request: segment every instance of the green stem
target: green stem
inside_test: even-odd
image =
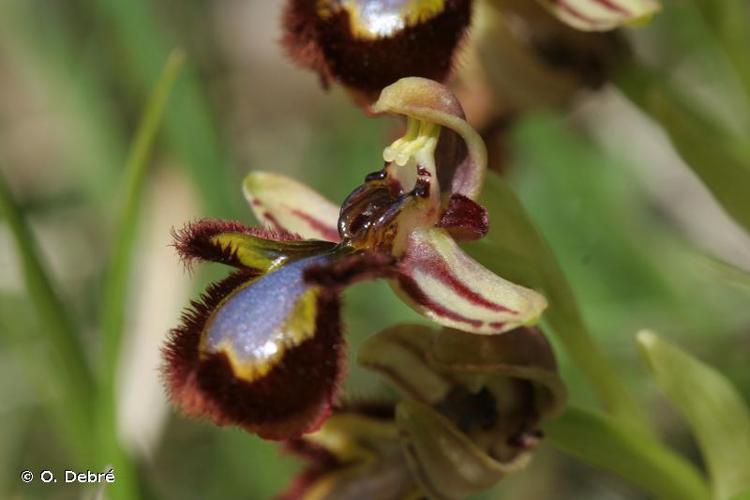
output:
[[[14,240],[21,263],[28,293],[39,315],[41,321],[43,334],[47,336],[54,350],[56,364],[59,368],[47,374],[60,379],[60,386],[63,390],[62,405],[67,420],[63,423],[71,441],[72,449],[77,450],[79,460],[83,463],[91,457],[90,432],[92,422],[93,408],[92,404],[96,387],[78,332],[63,302],[56,292],[51,279],[42,262],[35,239],[26,221],[14,200],[4,178],[0,174],[0,212],[8,225]]]
[[[748,52],[750,45],[750,8],[745,0],[696,0],[695,4],[709,28],[713,33],[722,49],[733,66],[749,100],[750,98],[750,56]]]
[[[180,69],[184,61],[184,55],[176,50],[170,56],[148,102],[131,147],[125,169],[124,198],[119,212],[119,219],[112,248],[112,252],[105,279],[102,321],[101,325],[103,346],[99,420],[103,451],[102,458],[113,463],[118,478],[117,486],[112,493],[118,498],[131,498],[135,496],[135,471],[117,439],[116,375],[119,364],[122,344],[124,315],[132,266],[132,258],[136,240],[140,202],[149,161],[149,157],[169,95],[176,81]]]
[[[616,373],[611,361],[605,355],[588,330],[577,307],[572,310],[565,310],[558,314],[548,314],[546,320],[562,343],[568,355],[576,367],[584,373],[590,382],[594,395],[608,413],[639,428],[645,434],[651,434],[651,430],[647,417],[621,379]],[[561,306],[552,303],[550,309]]]

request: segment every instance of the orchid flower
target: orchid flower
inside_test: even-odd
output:
[[[403,0],[288,0],[284,11],[282,44],[291,58],[299,65],[317,73],[325,88],[333,82],[342,83],[366,109],[384,87],[404,77],[419,76],[447,83],[453,76],[486,71],[471,69],[476,58],[490,58],[490,72],[494,53],[502,54],[505,72],[521,71],[528,80],[538,73],[556,73],[562,81],[550,86],[558,95],[578,79],[587,87],[601,80],[608,67],[620,59],[617,52],[624,43],[617,37],[585,33],[611,31],[624,26],[643,23],[661,8],[657,0]],[[525,60],[527,47],[550,59],[549,64]],[[501,44],[494,47],[483,47],[479,56],[475,55],[477,41],[483,39]],[[493,29],[501,30],[501,34],[492,34]],[[490,35],[482,34],[487,26]],[[541,87],[544,82],[531,82]]]
[[[289,54],[298,64],[317,73],[325,88],[333,81],[338,81],[351,90],[357,99],[368,103],[376,98],[383,88],[403,77],[418,76],[441,81],[446,79],[453,67],[453,56],[470,22],[472,0],[413,1],[409,0],[289,0],[284,11],[282,43]]]
[[[264,172],[250,173],[243,186],[251,207],[265,228],[251,228],[238,223],[207,220],[188,225],[176,234],[176,248],[188,263],[201,259],[237,267],[237,272],[210,288],[185,316],[182,325],[173,331],[166,349],[166,379],[174,402],[187,414],[210,416],[218,424],[237,424],[268,439],[284,439],[316,429],[330,413],[343,370],[343,342],[339,314],[339,292],[346,286],[365,279],[385,278],[405,302],[434,322],[475,334],[496,335],[537,321],[547,302],[539,293],[496,276],[462,251],[456,240],[481,238],[488,229],[487,213],[476,202],[484,180],[485,147],[474,130],[465,122],[459,103],[445,87],[428,79],[406,78],[384,89],[373,110],[407,117],[407,133],[384,150],[385,168],[366,177],[365,182],[350,194],[339,209],[309,188],[281,175]]]
[[[358,363],[380,373],[406,398],[399,403],[359,403],[339,408],[320,430],[287,443],[287,447],[307,460],[309,464],[281,497],[285,500],[363,498],[421,498],[458,499],[486,490],[506,475],[524,467],[542,436],[539,421],[556,416],[565,404],[566,394],[558,374],[553,351],[542,333],[534,328],[521,327],[505,334],[492,336],[472,335],[453,329],[436,330],[422,325],[401,325],[387,329],[368,339],[359,351]]]

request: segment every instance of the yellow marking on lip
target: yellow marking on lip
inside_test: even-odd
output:
[[[445,10],[445,0],[413,0],[406,2],[397,10],[389,11],[378,9],[377,5],[373,4],[374,10],[368,11],[362,8],[361,1],[353,0],[344,0],[332,6],[332,0],[319,0],[317,4],[317,14],[322,19],[327,20],[343,9],[349,14],[351,34],[356,38],[373,40],[391,36],[402,29],[428,21]]]

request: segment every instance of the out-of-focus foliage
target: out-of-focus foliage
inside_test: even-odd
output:
[[[714,499],[730,499],[750,488],[750,471],[747,466],[750,461],[750,411],[731,383],[721,373],[647,331],[638,334],[638,341],[658,386],[686,419],[698,441],[712,480]]]

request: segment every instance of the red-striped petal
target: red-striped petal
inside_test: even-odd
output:
[[[308,187],[289,177],[271,172],[257,171],[249,174],[244,180],[243,191],[256,217],[264,226],[297,234],[306,239],[315,239],[336,242],[340,241],[337,225],[339,213],[339,207]]]
[[[536,323],[547,304],[546,299],[535,291],[510,282],[496,275],[465,254],[444,229],[417,229],[410,236],[407,248],[399,264],[400,276],[392,282],[401,297],[419,312],[440,324],[478,334],[497,334],[522,326]]]
[[[654,15],[661,7],[658,1],[654,0],[540,0],[543,5],[562,21],[578,29],[586,31],[604,31],[614,29],[623,25],[637,23]]]

